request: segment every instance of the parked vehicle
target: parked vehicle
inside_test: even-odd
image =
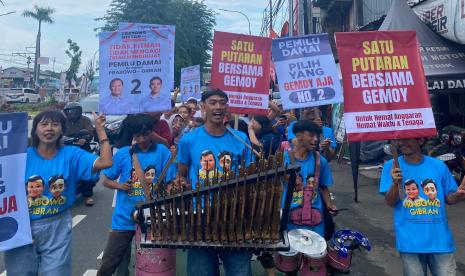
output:
[[[34,90],[30,88],[12,88],[11,87],[10,92],[6,93],[5,97],[5,101],[8,103],[40,103],[41,101],[41,96]]]
[[[106,115],[106,126],[105,124],[106,133],[112,145],[118,136],[121,126],[121,124],[126,115]],[[79,102],[82,107],[83,115],[93,120],[92,112],[98,112],[99,100],[99,94],[93,94],[83,98]]]

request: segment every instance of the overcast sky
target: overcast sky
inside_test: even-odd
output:
[[[54,57],[55,61],[55,71],[63,71],[68,68],[69,60],[65,53],[67,46],[66,42],[69,37],[80,46],[83,52],[81,71],[92,58],[98,49],[98,41],[94,28],[102,26],[102,22],[95,21],[94,19],[103,16],[112,0],[43,0],[39,1],[17,0],[3,0],[5,5],[0,7],[0,15],[12,11],[17,12],[9,15],[0,16],[0,33],[1,37],[0,50],[0,66],[6,67],[13,66],[26,67],[26,58],[11,55],[16,52],[34,52],[33,48],[25,48],[35,46],[35,41],[38,25],[37,20],[22,17],[22,11],[27,10],[32,10],[34,5],[44,7],[48,6],[54,8],[55,12],[52,16],[56,23],[50,24],[43,24],[42,28],[41,51],[41,56],[50,57],[50,64],[41,69],[52,69]],[[205,0],[206,5],[217,13],[216,17],[217,23],[215,30],[239,33],[248,33],[248,25],[245,17],[239,14],[220,11],[220,8],[243,11],[251,21],[252,34],[259,35],[263,11],[269,1],[261,0]]]

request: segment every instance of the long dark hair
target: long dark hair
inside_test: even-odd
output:
[[[55,110],[49,110],[41,112],[34,117],[31,131],[32,145],[33,147],[37,148],[40,142],[40,140],[36,133],[37,127],[39,123],[40,122],[44,120],[51,120],[49,121],[60,123],[62,129],[62,133],[59,138],[56,142],[56,146],[57,148],[61,147],[62,143],[61,138],[63,137],[63,133],[65,133],[67,128],[66,125],[66,119],[62,112]]]
[[[143,133],[148,131],[152,131],[154,125],[153,120],[149,115],[145,114],[139,114],[135,115],[129,115],[122,121],[121,127],[115,147],[117,148],[121,148],[125,146],[131,146],[133,137],[134,134]]]
[[[253,117],[253,120],[257,121],[261,126],[261,128],[258,134],[257,133],[257,138],[260,139],[265,135],[269,133],[277,134],[272,127],[270,119],[266,116],[260,115],[258,115]]]

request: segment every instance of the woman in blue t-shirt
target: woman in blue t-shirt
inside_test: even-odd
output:
[[[61,139],[66,129],[66,119],[60,111],[45,111],[40,113],[34,118],[31,132],[32,146],[27,150],[25,184],[27,188],[31,183],[40,179],[43,186],[40,190],[40,195],[28,193],[28,198],[37,197],[43,199],[39,201],[28,200],[33,243],[4,252],[7,275],[71,275],[71,229],[72,221],[70,209],[75,200],[77,183],[81,180],[93,180],[98,176],[97,172],[112,166],[112,156],[110,144],[104,129],[105,116],[93,114],[95,126],[101,148],[99,157],[85,151],[75,146],[63,146]]]

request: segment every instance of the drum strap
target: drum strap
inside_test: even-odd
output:
[[[310,226],[314,226],[320,224],[322,220],[322,216],[320,211],[312,208],[312,203],[313,193],[319,190],[315,191],[313,187],[305,186],[303,189],[303,201],[302,208],[297,208],[291,211],[290,218],[291,222],[294,224]],[[314,182],[318,188],[321,163],[320,162],[320,156],[319,152],[315,151],[314,154],[315,163],[314,170]]]

